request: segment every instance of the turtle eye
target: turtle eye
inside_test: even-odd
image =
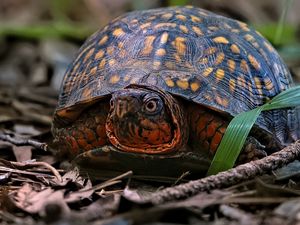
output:
[[[144,108],[145,112],[152,114],[157,112],[161,110],[162,106],[162,103],[160,99],[156,98],[150,98],[152,99],[148,99],[144,104]]]
[[[157,107],[157,101],[153,100],[148,101],[145,105],[145,109],[149,112],[151,112],[151,113],[156,111]]]

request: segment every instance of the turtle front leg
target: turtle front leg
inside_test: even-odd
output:
[[[266,147],[260,143],[257,139],[251,136],[247,137],[247,138],[241,153],[238,158],[237,163],[237,164],[241,164],[249,162],[255,160],[260,159],[266,156],[267,156]]]

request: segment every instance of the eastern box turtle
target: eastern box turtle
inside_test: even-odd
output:
[[[231,118],[239,113],[250,110],[264,103],[282,91],[293,85],[289,71],[280,57],[268,41],[257,32],[242,22],[224,17],[202,9],[186,6],[132,12],[117,18],[87,39],[75,59],[66,72],[54,117],[53,128],[54,140],[61,152],[68,153],[81,167],[103,172],[101,176],[109,176],[115,171],[133,170],[136,175],[177,177],[187,170],[197,175],[205,173]],[[261,157],[278,149],[300,138],[300,114],[298,109],[263,111],[243,148],[251,158]]]

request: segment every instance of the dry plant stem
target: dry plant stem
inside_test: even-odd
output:
[[[0,134],[0,140],[8,142],[17,146],[22,146],[27,145],[32,146],[36,148],[41,149],[46,151],[47,149],[47,145],[46,143],[42,143],[34,140],[26,139],[19,139],[9,136],[11,135],[4,134]]]
[[[255,177],[272,171],[281,167],[297,159],[300,155],[300,141],[298,141],[285,148],[280,151],[273,154],[262,159],[254,161],[244,164],[238,166],[227,171],[221,172],[216,175],[214,175],[197,180],[191,181],[187,183],[172,187],[167,188],[161,191],[155,193],[148,198],[144,199],[143,202],[151,202],[154,204],[160,204],[166,202],[189,197],[203,191],[207,191],[219,188],[224,188]]]
[[[61,176],[57,170],[53,167],[47,163],[45,162],[31,162],[27,163],[15,162],[9,162],[13,165],[18,166],[37,166],[44,167],[50,170],[57,179],[58,181],[62,182],[63,180]]]

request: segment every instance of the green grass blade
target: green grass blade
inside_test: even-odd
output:
[[[230,169],[234,166],[235,162],[238,157],[246,139],[251,129],[262,110],[280,109],[280,108],[300,106],[300,85],[289,89],[275,96],[272,100],[265,104],[250,111],[244,112],[234,117],[228,126],[220,144],[214,157],[210,167],[206,175],[212,175],[222,171]]]

